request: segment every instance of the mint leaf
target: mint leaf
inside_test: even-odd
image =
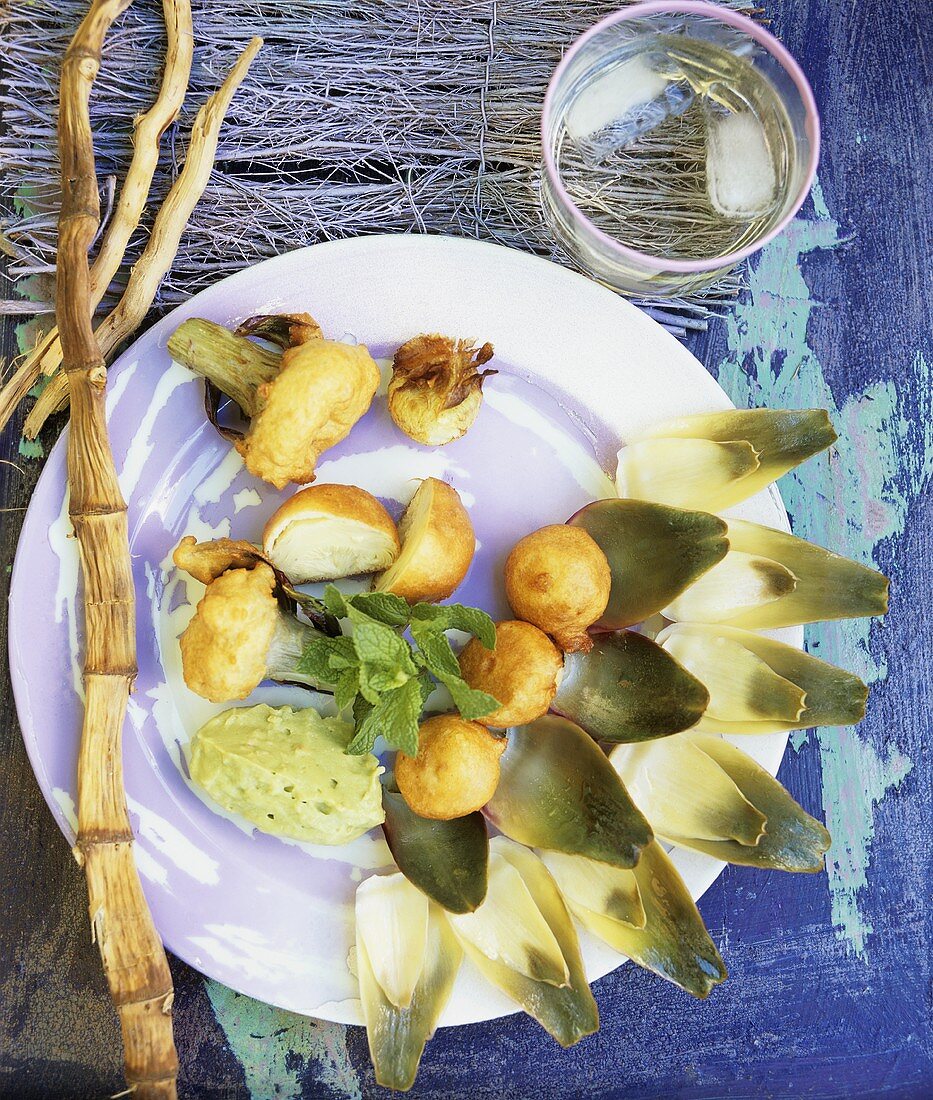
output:
[[[459,664],[448,639],[444,633],[436,631],[420,622],[413,622],[412,633],[418,645],[420,654],[425,668],[436,677],[443,681],[449,676],[460,677]]]
[[[495,624],[489,615],[480,609],[458,604],[439,605],[420,603],[411,608],[411,619],[429,625],[434,631],[459,630],[464,631],[476,636],[487,649],[494,649],[496,640]]]
[[[362,755],[372,751],[380,730],[377,709],[374,705],[366,714],[356,727],[355,735],[345,751],[350,755]]]
[[[321,636],[310,641],[305,647],[297,663],[297,670],[324,684],[331,685],[336,683],[342,671],[355,666],[359,662],[351,639],[343,636],[333,637]]]
[[[370,692],[377,694],[388,691],[401,686],[411,678],[409,674],[397,666],[393,667],[363,662],[359,668],[359,682],[362,691],[364,687]],[[367,693],[366,698],[371,697]]]
[[[364,613],[368,618],[392,627],[403,627],[408,625],[410,614],[410,608],[405,600],[391,593],[375,592],[354,594],[348,602],[351,606]]]
[[[384,695],[378,708],[379,714],[380,732],[389,744],[393,745],[409,756],[417,756],[419,741],[419,723],[422,707],[421,691],[417,680],[411,680],[402,686]]]
[[[352,640],[357,655],[361,663],[380,666],[405,673],[408,676],[415,676],[418,672],[412,660],[410,644],[390,627],[367,619],[363,622],[355,622]]]
[[[360,689],[360,671],[356,667],[347,669],[340,673],[335,685],[334,698],[338,711],[342,711],[351,706],[359,693]]]
[[[426,670],[422,670],[417,679],[421,693],[422,699],[422,709],[426,704],[428,699],[438,685],[436,683]]]
[[[499,701],[487,693],[471,688],[460,677],[450,677],[444,681],[459,712],[464,719],[470,721],[480,718],[491,713],[499,707]]]
[[[353,704],[352,711],[355,725],[359,727],[373,709],[373,705],[366,700],[362,695],[358,695]]]
[[[324,591],[323,598],[323,602],[328,612],[333,615],[338,619],[346,618],[348,613],[346,602],[341,592],[332,584],[328,584]]]
[[[369,712],[358,726],[355,736],[346,752],[356,755],[371,751],[379,734],[390,744],[411,756],[417,755],[419,722],[422,706],[421,690],[417,678],[381,695],[377,705]]]
[[[465,720],[473,720],[488,714],[498,708],[499,702],[491,695],[469,687],[461,677],[459,666],[448,639],[444,633],[437,632],[417,621],[412,624],[412,630],[419,647],[418,653],[425,668],[447,687],[460,714]]]

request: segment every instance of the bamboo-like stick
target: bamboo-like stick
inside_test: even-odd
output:
[[[134,593],[125,508],[116,475],[105,422],[105,364],[93,334],[88,255],[100,218],[88,101],[99,68],[102,43],[108,27],[132,0],[95,0],[66,52],[61,75],[59,125],[62,197],[57,264],[56,316],[62,343],[63,365],[71,390],[73,414],[67,456],[71,518],[79,544],[84,580],[85,635],[85,711],[78,768],[78,832],[75,853],[88,882],[90,920],[112,996],[121,1021],[127,1083],[137,1100],[175,1097],[178,1062],[172,1035],[172,981],[165,954],[143,895],[133,856],[133,838],[123,788],[121,741],[128,696],[136,674]]]
[[[166,33],[166,54],[160,90],[153,104],[136,122],[133,137],[133,152],[113,217],[105,232],[98,254],[91,268],[89,293],[92,311],[98,306],[122,262],[130,238],[140,222],[158,162],[162,134],[177,117],[183,103],[190,75],[193,52],[193,26],[190,0],[162,0]],[[58,370],[62,360],[61,345],[57,327],[53,327],[26,356],[0,391],[0,432],[4,428],[15,410],[43,374],[51,374]]]
[[[254,37],[240,55],[221,86],[200,109],[193,124],[185,163],[155,219],[149,241],[139,260],[133,269],[120,302],[94,332],[105,360],[118,345],[136,330],[151,306],[160,283],[172,265],[185,227],[210,178],[221,128],[232,99],[262,44],[262,39]],[[62,374],[56,374],[39,396],[24,425],[24,436],[35,440],[49,416],[68,406],[68,385]],[[55,357],[47,357],[47,364]]]

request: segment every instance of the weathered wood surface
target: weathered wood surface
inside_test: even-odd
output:
[[[526,1017],[440,1033],[429,1048],[413,1095],[448,1100],[461,1097],[779,1097],[930,1096],[933,1092],[930,985],[931,764],[922,744],[933,732],[933,594],[933,395],[931,334],[931,34],[924,0],[855,6],[836,0],[778,0],[770,6],[777,30],[811,75],[826,127],[819,189],[789,232],[752,264],[749,292],[733,314],[692,345],[738,403],[828,404],[844,439],[834,455],[781,484],[798,533],[882,566],[894,577],[892,611],[882,626],[836,626],[807,630],[811,649],[876,681],[867,719],[858,730],[811,733],[786,759],[780,776],[809,809],[825,815],[835,838],[827,875],[793,877],[730,868],[700,905],[732,976],[704,1005],[630,966],[596,984],[603,1030],[563,1053]],[[88,940],[82,879],[42,800],[23,751],[5,667],[0,682],[0,1032],[0,1096],[102,1097],[120,1088],[120,1039],[95,950]],[[299,1018],[239,997],[174,961],[182,1096],[237,1098],[376,1096],[362,1032]],[[0,543],[5,597],[22,511],[40,464],[20,455],[15,424],[0,444]],[[3,351],[13,351],[14,329],[5,324]]]

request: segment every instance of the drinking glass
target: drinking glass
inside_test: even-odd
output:
[[[812,91],[798,64],[773,36],[746,16],[701,0],[637,3],[603,19],[570,46],[550,81],[542,113],[543,174],[541,191],[544,210],[553,231],[583,269],[610,286],[627,294],[666,297],[678,296],[706,286],[774,238],[798,211],[814,179],[819,151],[819,121]]]

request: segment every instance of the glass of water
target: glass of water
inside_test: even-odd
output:
[[[812,92],[798,64],[775,38],[746,16],[701,0],[637,3],[607,17],[574,42],[556,69],[545,98],[542,117],[544,210],[556,235],[584,269],[609,286],[629,294],[669,297],[694,291],[710,283],[768,242],[786,226],[806,197],[815,174],[819,148],[819,121]]]

